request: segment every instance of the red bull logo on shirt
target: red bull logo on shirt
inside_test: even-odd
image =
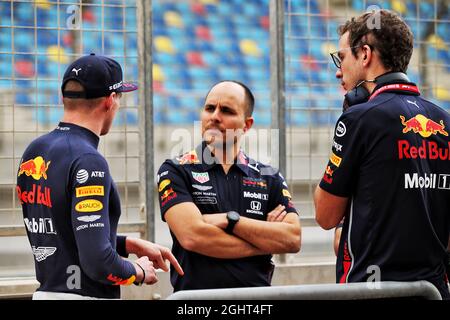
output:
[[[46,206],[50,208],[52,207],[51,198],[51,189],[48,187],[43,187],[39,185],[33,184],[32,186],[32,190],[22,190],[18,185],[16,188],[17,195],[19,200],[21,204],[35,204],[42,205]]]
[[[159,192],[163,191],[171,182],[171,180],[167,179],[163,180],[159,185]]]
[[[123,279],[119,277],[115,276],[110,273],[106,279],[112,282],[112,285],[132,285],[136,278],[134,275],[127,279]]]
[[[445,146],[438,145],[438,143],[434,141],[428,141],[422,140],[422,144],[419,146],[412,146],[408,140],[398,140],[398,149],[399,159],[414,159],[421,158],[419,159],[442,160],[450,160],[450,142],[447,142],[447,145]]]
[[[164,191],[165,192],[161,194],[161,206],[164,206],[169,201],[177,197],[177,193],[172,189],[174,188],[168,188],[168,189]]]
[[[267,189],[267,181],[263,179],[258,178],[244,177],[243,180],[243,186],[247,186],[259,188]]]
[[[200,163],[197,154],[195,150],[194,150],[185,154],[180,157],[176,158],[180,165],[189,164],[193,164]]]
[[[22,161],[20,165],[19,164],[19,169],[18,176],[22,176],[20,175],[24,174],[27,176],[31,176],[34,180],[39,180],[43,177],[46,181],[47,177],[47,171],[51,161],[45,162],[45,160],[40,156],[36,157],[36,158],[28,160],[24,162]]]
[[[283,196],[289,199],[290,201],[292,198],[292,197],[290,193],[287,189],[283,189],[282,192]]]
[[[326,183],[331,184],[333,180],[332,176],[334,172],[334,170],[332,170],[330,166],[327,166],[325,172],[323,176],[323,179]]]
[[[407,133],[411,131],[419,134],[423,137],[426,138],[432,135],[441,134],[448,137],[448,131],[444,130],[445,126],[442,119],[438,123],[426,117],[421,114],[419,114],[414,117],[408,120],[406,120],[404,116],[400,115],[401,122],[404,127],[402,132]]]

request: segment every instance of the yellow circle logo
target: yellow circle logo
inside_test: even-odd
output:
[[[160,192],[166,188],[171,182],[169,179],[166,179],[162,181],[161,182],[159,185],[159,192]]]
[[[94,199],[89,199],[80,202],[76,204],[75,209],[76,211],[81,212],[92,212],[99,211],[103,208],[103,204],[99,201]]]

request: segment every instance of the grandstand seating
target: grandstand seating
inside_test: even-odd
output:
[[[222,79],[237,79],[247,84],[257,95],[256,123],[267,126],[270,122],[269,75],[269,0],[164,1],[153,0],[153,7],[154,111],[156,123],[184,124],[197,119],[202,100],[197,97],[179,95],[178,91],[194,91],[204,94],[212,84]],[[59,12],[54,4],[42,1],[36,4],[16,2],[0,2],[0,86],[11,87],[8,78],[15,77],[14,85],[17,92],[15,100],[16,104],[58,104],[59,80],[62,73],[74,54],[72,33],[65,29],[67,17],[67,7],[74,1],[60,1]],[[326,124],[332,123],[326,112],[308,112],[308,109],[326,110],[340,108],[342,95],[334,78],[334,67],[329,60],[328,49],[336,47],[338,38],[335,31],[338,23],[321,10],[316,0],[302,1],[288,1],[291,14],[286,22],[286,55],[287,94],[297,98],[292,100],[287,118],[288,123],[293,125]],[[105,1],[89,1],[95,5],[83,7],[83,35],[81,40],[84,54],[92,51],[114,56],[125,66],[125,78],[134,80],[138,77],[137,54],[137,39],[136,30],[136,14],[134,8],[114,7],[123,4],[123,0]],[[435,18],[435,1],[396,0],[362,1],[352,0],[352,8],[361,12],[370,4],[395,10],[402,14],[411,27],[417,40],[423,38],[427,23],[417,19]],[[437,22],[428,40],[428,56],[443,63],[450,73],[450,57],[448,46],[450,39],[449,24]],[[450,109],[450,94],[448,88],[439,87],[434,90],[432,100]],[[137,115],[133,110],[127,110],[125,115],[116,121],[137,124]],[[46,117],[47,112],[37,113],[39,120],[53,121],[55,117]],[[448,8],[441,20],[450,19]],[[411,77],[415,80],[419,80],[418,74],[412,72]],[[35,77],[50,81],[35,81]],[[37,95],[33,88],[40,88]],[[42,90],[49,93],[44,97]],[[103,8],[97,4],[106,4]]]

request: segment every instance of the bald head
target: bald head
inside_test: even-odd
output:
[[[232,96],[232,98],[236,99],[239,104],[245,108],[245,116],[249,117],[252,115],[254,107],[254,97],[252,93],[248,87],[242,83],[237,81],[231,80],[224,80],[214,85],[207,94],[205,100],[206,100],[211,93],[216,94],[220,96]]]

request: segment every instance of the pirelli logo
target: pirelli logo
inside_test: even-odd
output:
[[[331,163],[335,165],[337,167],[339,167],[341,163],[342,159],[342,158],[338,156],[333,153],[332,152],[330,159]]]
[[[104,196],[104,186],[85,186],[83,187],[79,187],[75,189],[77,198],[91,196]]]

